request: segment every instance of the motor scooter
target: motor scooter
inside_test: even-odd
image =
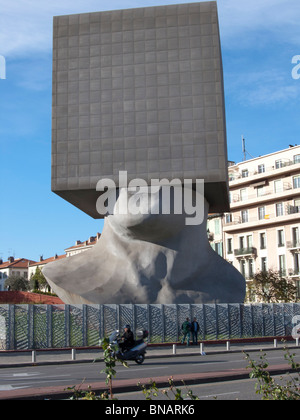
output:
[[[118,329],[111,334],[109,338],[110,344],[118,345],[119,349],[116,354],[117,358],[123,360],[134,360],[137,364],[141,364],[144,362],[147,345],[144,340],[144,339],[148,337],[148,331],[145,330],[140,332],[136,335],[140,335],[143,337],[135,341],[134,346],[131,348],[122,352],[119,345],[122,341]]]

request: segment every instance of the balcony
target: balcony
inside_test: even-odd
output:
[[[287,241],[287,248],[291,250],[291,251],[295,251],[300,250],[300,240],[295,240],[291,241]]]
[[[291,173],[300,170],[300,163],[287,160],[286,162],[282,162],[281,166],[278,167],[274,166],[268,167],[263,172],[253,171],[248,171],[248,176],[244,176],[241,171],[232,172],[234,171],[229,170],[229,183],[231,188],[235,185],[238,185],[256,182],[259,180],[269,178],[276,175],[283,175],[287,173]]]
[[[237,231],[242,231],[246,229],[251,229],[256,230],[263,227],[267,227],[273,224],[284,224],[292,221],[296,222],[300,222],[300,213],[295,213],[285,214],[281,216],[277,216],[273,213],[265,215],[264,219],[258,219],[258,217],[250,217],[246,220],[243,220],[242,217],[232,214],[231,221],[225,222],[223,229],[226,233]]]
[[[300,275],[300,270],[298,269],[288,269],[288,276],[291,277],[299,277]]]
[[[281,200],[288,200],[300,194],[300,188],[293,188],[291,184],[285,181],[283,188],[277,191],[273,191],[269,188],[259,194],[251,194],[241,197],[240,193],[236,191],[231,192],[232,196],[232,202],[230,203],[230,207],[232,210],[236,210],[240,208],[248,207],[252,205],[259,204]],[[290,214],[300,212],[300,207],[298,212],[296,207],[299,206],[291,206]]]
[[[256,257],[257,253],[257,249],[254,247],[249,247],[247,248],[242,248],[236,249],[234,250],[234,254],[237,258],[242,257],[252,257],[250,256]]]
[[[296,206],[288,205],[287,209],[287,213],[289,214],[293,214],[300,213],[300,206]]]

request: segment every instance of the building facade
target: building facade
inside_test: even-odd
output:
[[[41,270],[47,264],[66,257],[66,255],[65,254],[61,255],[57,255],[57,253],[55,256],[45,259],[41,256],[39,261],[37,262],[32,262],[28,267],[28,281],[36,272],[37,268],[39,268]]]
[[[28,269],[28,280],[35,274],[37,268],[42,269],[46,264],[66,258],[88,250],[92,248],[97,242],[100,238],[101,234],[98,232],[96,236],[91,236],[88,240],[84,241],[77,240],[74,246],[71,246],[65,249],[65,254],[59,255],[56,254],[55,256],[45,259],[41,256],[39,262],[33,262],[29,264]]]
[[[9,276],[23,277],[25,279],[29,279],[29,275],[28,273],[29,269],[29,265],[35,263],[35,262],[24,258],[20,258],[16,259],[13,257],[9,257],[7,261],[0,260],[0,291],[2,291],[6,290],[5,286],[5,282]]]
[[[294,280],[300,297],[300,146],[291,146],[287,149],[235,164],[231,163],[228,169],[229,177],[230,201],[230,213],[226,213],[221,217],[212,217],[208,226],[211,243],[214,249],[227,260],[233,264],[248,280],[258,271],[273,269]],[[214,228],[218,223],[218,231],[214,232]]]

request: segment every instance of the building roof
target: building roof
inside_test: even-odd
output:
[[[255,157],[253,157],[250,159],[245,160],[237,163],[229,160],[230,164],[228,167],[229,170],[234,169],[234,167],[237,167],[241,165],[251,163],[257,160],[259,160],[263,159],[283,153],[290,152],[288,151],[293,151],[299,153],[300,145],[296,145],[291,145],[287,148],[273,152],[263,155]]]
[[[28,265],[35,263],[35,261],[29,260],[24,258],[20,258],[18,259],[11,259],[5,262],[2,262],[2,264],[0,264],[0,271],[1,269],[12,268],[28,268]]]
[[[33,262],[29,264],[31,266],[29,267],[44,265],[51,262],[56,261],[67,257],[66,256],[65,254],[62,255],[56,255],[53,257],[52,257],[45,259],[40,260],[42,261],[37,262]]]
[[[96,236],[92,236],[87,240],[83,242],[77,240],[74,246],[71,246],[65,249],[65,251],[68,251],[82,248],[88,246],[92,246],[96,244],[99,239],[101,235],[100,233],[96,233],[98,234]]]

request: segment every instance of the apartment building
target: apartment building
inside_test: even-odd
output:
[[[65,258],[78,254],[92,248],[97,242],[100,239],[101,235],[99,232],[96,236],[91,236],[88,240],[84,241],[77,240],[74,246],[71,246],[65,249],[65,254],[61,255],[56,255],[52,257],[45,259],[41,256],[39,262],[32,262],[28,267],[28,280],[35,274],[37,268],[42,269],[46,264]]]
[[[0,259],[0,291],[4,291],[5,289],[5,281],[6,281],[8,277],[13,276],[22,277],[25,279],[29,279],[28,275],[29,265],[35,263],[35,261],[30,260],[23,258],[19,258],[15,259],[14,257],[9,257],[7,262]]]
[[[298,293],[300,297],[300,146],[291,146],[287,149],[235,164],[231,162],[228,169],[229,176],[230,206],[231,212],[218,219],[222,227],[222,234],[215,235],[213,227],[219,224],[212,218],[209,223],[209,231],[212,247],[230,262],[248,279],[257,271],[270,269],[279,270],[284,275],[293,279],[298,287]]]

